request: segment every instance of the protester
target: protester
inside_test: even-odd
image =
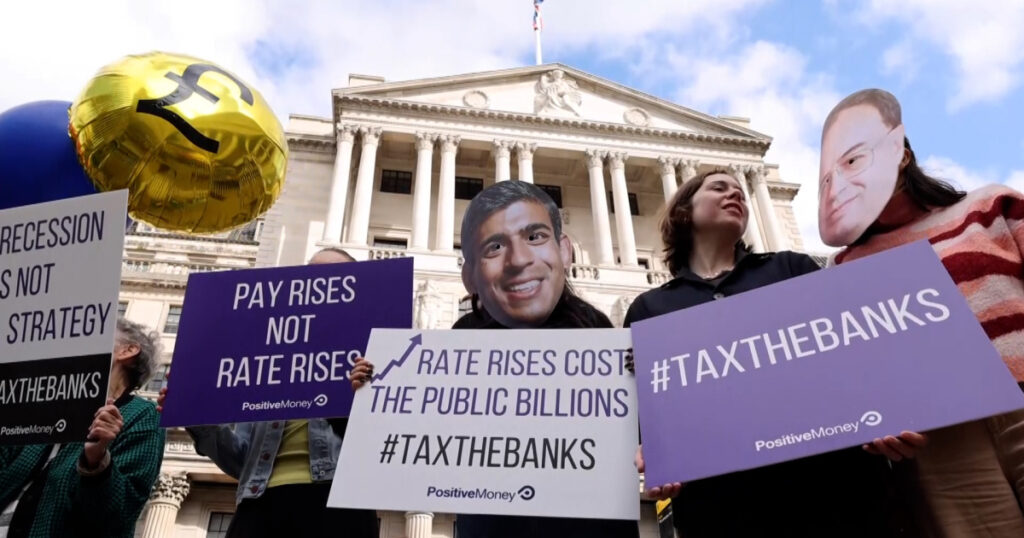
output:
[[[899,523],[890,521],[895,511],[888,501],[889,473],[887,461],[858,447],[803,459],[681,484],[668,484],[651,488],[649,494],[658,498],[672,498],[674,525],[686,538],[748,536],[890,536]],[[627,312],[625,326],[655,316],[696,306],[812,272],[820,268],[809,256],[792,252],[753,253],[741,240],[750,216],[741,186],[731,174],[716,170],[701,174],[685,183],[668,201],[660,225],[666,263],[675,278],[637,297]],[[905,442],[893,437],[877,443],[887,449],[891,443],[901,451],[899,458],[912,456],[916,446],[925,441],[921,435],[904,432]],[[637,466],[643,471],[642,451],[638,451]]]
[[[462,250],[465,260],[462,271],[464,285],[471,295],[473,311],[455,322],[453,329],[554,328],[613,328],[612,322],[605,315],[575,294],[566,278],[566,272],[571,262],[571,242],[562,231],[560,214],[555,203],[544,191],[530,183],[515,181],[502,181],[482,191],[470,203],[462,222]],[[459,514],[456,520],[456,535],[462,538],[489,538],[550,537],[567,538],[638,537],[637,521],[558,518]],[[372,365],[366,360],[359,362],[353,370],[353,388],[361,387],[372,376]]]
[[[209,457],[223,472],[239,480],[236,495],[237,508],[227,532],[227,538],[251,538],[293,536],[308,538],[335,536],[375,538],[379,535],[376,512],[369,510],[326,508],[331,482],[334,477],[346,423],[346,419],[309,419],[193,427],[185,428],[194,440],[197,453]],[[342,249],[328,248],[318,252],[310,259],[309,264],[341,263],[355,261]],[[168,389],[162,389],[158,402],[162,408]]]
[[[132,394],[147,382],[154,372],[158,356],[159,336],[132,322],[118,318],[106,404],[98,410],[84,442],[21,446],[0,446],[0,538],[101,537],[130,538],[135,535],[135,525],[158,476],[163,456],[164,432],[159,426],[159,417],[152,403]]]
[[[847,247],[833,257],[838,265],[917,240],[928,239],[1018,382],[1024,382],[1024,283],[1022,277],[1024,230],[1024,196],[1009,188],[992,185],[966,194],[922,172],[902,124],[900,104],[892,94],[879,89],[865,89],[844,98],[831,112],[823,125],[819,201],[819,225],[822,238],[828,244]],[[930,443],[911,464],[897,466],[912,486],[913,506],[921,536],[1024,536],[1024,514],[1019,503],[1024,493],[1024,411],[1019,411],[928,432]],[[963,357],[967,368],[972,357]]]

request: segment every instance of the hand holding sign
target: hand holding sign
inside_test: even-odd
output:
[[[95,418],[89,429],[88,439],[84,445],[83,452],[88,468],[95,468],[101,463],[110,444],[123,429],[123,419],[112,398],[108,398],[105,405],[96,411]]]
[[[928,441],[926,436],[919,433],[907,431],[902,431],[898,437],[890,436],[875,439],[870,443],[863,445],[864,450],[876,455],[882,455],[895,462],[901,461],[903,459],[910,459],[914,458],[919,450],[927,445]]]
[[[678,482],[667,484],[645,489],[644,495],[649,499],[658,500],[663,500],[673,498],[678,495],[684,484]],[[638,445],[634,463],[639,473],[644,473],[645,467],[642,450],[642,445]]]
[[[351,384],[353,391],[357,390],[370,381],[373,375],[373,364],[369,362],[366,358],[361,358],[357,360],[350,374]]]

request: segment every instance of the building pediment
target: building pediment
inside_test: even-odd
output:
[[[744,139],[765,144],[771,141],[770,137],[727,120],[699,112],[561,64],[535,66],[463,75],[391,83],[383,82],[334,90],[336,101],[368,99],[404,102],[421,106],[465,109],[522,115],[533,115],[539,118],[589,123],[616,124],[636,128]]]

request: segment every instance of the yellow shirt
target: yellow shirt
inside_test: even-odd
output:
[[[273,467],[268,483],[268,487],[272,487],[293,484],[308,484],[312,483],[310,464],[308,424],[307,420],[290,420],[285,422],[282,440]]]

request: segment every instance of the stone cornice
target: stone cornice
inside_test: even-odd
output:
[[[767,180],[766,182],[770,193],[773,197],[777,194],[781,196],[785,200],[792,201],[798,193],[802,185],[796,183],[784,182],[772,180]]]
[[[755,138],[707,133],[699,133],[579,119],[540,116],[533,114],[416,102],[384,98],[353,95],[335,95],[336,117],[342,117],[341,111],[347,104],[366,108],[426,113],[451,117],[463,117],[496,120],[526,125],[539,125],[583,130],[603,134],[651,137],[756,149],[763,154],[769,148],[771,140]],[[294,138],[310,139],[314,137],[288,134],[289,146]]]
[[[290,150],[298,150],[316,153],[334,154],[336,151],[336,141],[333,137],[292,133],[286,133],[287,143]]]
[[[781,193],[797,193],[802,186],[796,183],[783,182],[768,180],[767,183],[770,191],[777,191]]]

